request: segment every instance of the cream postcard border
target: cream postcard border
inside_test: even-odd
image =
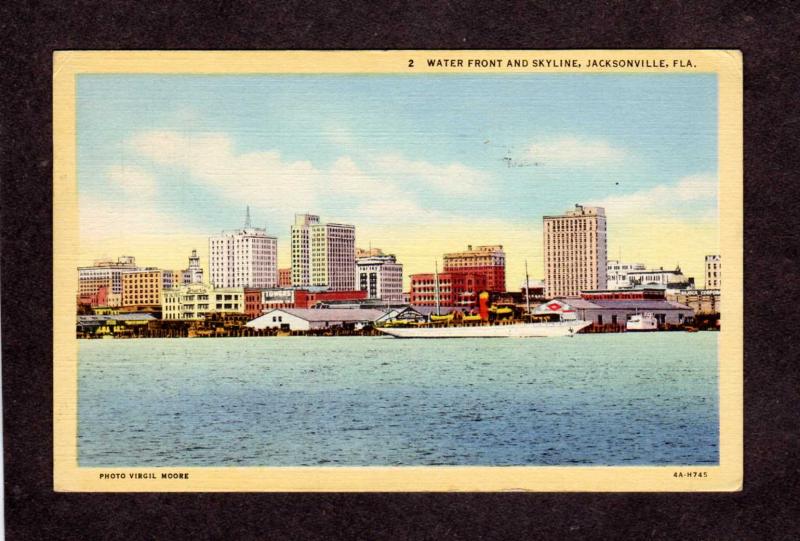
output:
[[[361,51],[185,52],[73,51],[55,52],[53,62],[53,118],[54,158],[53,187],[54,357],[53,361],[54,487],[56,491],[133,492],[236,491],[309,492],[374,491],[740,491],[743,471],[743,167],[742,55],[737,51],[694,50],[532,51]],[[78,211],[76,167],[76,75],[81,74],[260,74],[283,73],[534,73],[716,73],[718,78],[718,155],[720,231],[720,253],[725,255],[725,286],[719,354],[720,460],[719,466],[601,467],[516,467],[358,467],[96,468],[77,466],[77,340],[75,336],[75,301],[78,260]],[[428,68],[427,58],[466,59],[577,59],[584,67],[590,59],[666,60],[668,68]],[[706,478],[674,477],[674,472],[707,471]],[[160,479],[162,472],[188,472],[189,479]],[[127,479],[100,480],[99,473],[126,472]],[[155,473],[158,479],[129,479],[131,473]]]

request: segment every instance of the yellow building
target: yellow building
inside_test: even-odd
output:
[[[721,297],[719,289],[711,289],[703,290],[689,289],[685,290],[668,291],[666,295],[667,300],[684,304],[692,308],[696,314],[719,314],[721,311]]]
[[[179,273],[167,270],[149,268],[126,273],[122,275],[122,298],[121,305],[126,306],[156,305],[160,304],[162,290],[172,288],[181,283],[181,277]]]
[[[245,299],[244,288],[215,288],[208,284],[187,284],[171,289],[164,289],[161,296],[162,320],[199,320],[204,318],[205,314],[212,313],[245,313]]]

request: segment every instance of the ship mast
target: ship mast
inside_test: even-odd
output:
[[[530,305],[529,284],[529,280],[528,269],[527,258],[525,261],[525,272],[526,280],[525,284],[526,300],[526,305],[528,318],[530,319],[530,313],[531,309]]]
[[[439,283],[438,272],[438,261],[435,261],[435,284],[434,282],[435,289],[436,316],[442,315],[440,313]]]

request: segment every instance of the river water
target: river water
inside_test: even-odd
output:
[[[718,463],[718,332],[579,335],[573,338],[404,340],[382,337],[273,337],[188,339],[81,340],[79,345],[78,450],[80,466],[482,465],[681,465]]]

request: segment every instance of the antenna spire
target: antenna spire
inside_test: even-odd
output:
[[[246,217],[244,227],[246,228],[250,228],[251,226],[250,208],[247,204],[246,211]]]

